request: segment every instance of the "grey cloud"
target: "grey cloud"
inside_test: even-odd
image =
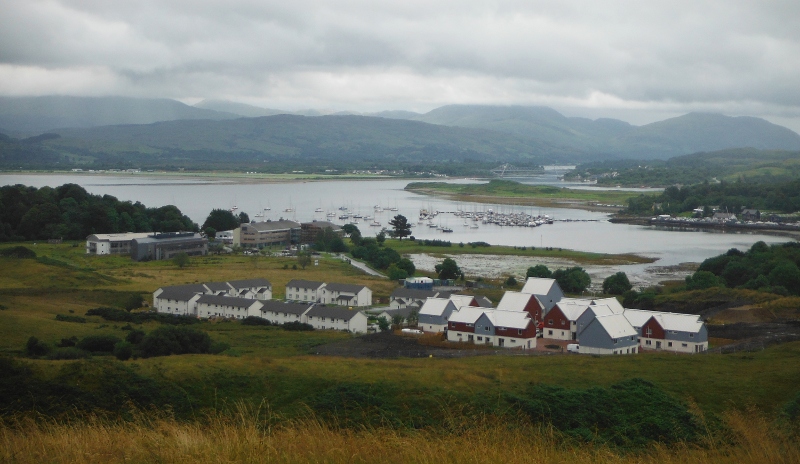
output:
[[[800,92],[796,92],[796,77],[800,68],[800,1],[675,1],[671,2],[495,1],[385,2],[344,0],[330,3],[316,0],[282,1],[139,1],[135,2],[6,0],[0,12],[0,81],[0,93],[53,93],[55,79],[82,75],[76,69],[98,69],[111,76],[101,86],[78,81],[56,87],[92,94],[99,92],[179,98],[225,98],[274,106],[271,102],[300,106],[314,104],[352,109],[419,108],[448,103],[527,103],[593,107],[599,94],[610,108],[638,109],[655,113],[707,108],[724,112],[750,108],[784,118],[799,112]],[[39,80],[14,88],[14,84],[35,69]]]

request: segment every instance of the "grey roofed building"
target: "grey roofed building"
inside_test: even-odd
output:
[[[373,313],[380,317],[380,315],[385,314],[390,317],[397,315],[399,315],[406,319],[413,313],[418,311],[418,307],[413,307],[393,308],[385,308],[380,311],[374,311]]]
[[[303,314],[313,306],[313,303],[295,303],[272,300],[268,300],[261,303],[263,304],[261,311],[265,312],[282,313],[291,314],[299,316]]]
[[[165,300],[182,301],[188,301],[196,295],[199,294],[204,294],[206,290],[202,285],[187,285],[183,286],[162,287],[162,291],[156,298]]]
[[[333,292],[343,292],[358,293],[363,289],[368,287],[362,285],[348,284],[334,283],[330,283],[325,285],[326,291]]]
[[[300,279],[293,279],[286,284],[286,288],[303,288],[315,290],[325,285],[323,282],[302,280]]]
[[[224,306],[247,308],[258,302],[264,304],[259,300],[257,300],[219,295],[210,295],[206,294],[199,296],[201,297],[197,300],[198,304],[214,304]]]
[[[209,282],[204,284],[207,289],[213,293],[218,294],[219,292],[223,292],[227,293],[231,289],[226,282]]]
[[[271,284],[268,280],[261,278],[254,278],[256,279],[232,280],[227,282],[232,288],[237,290],[245,288],[267,287],[271,288]]]
[[[275,221],[256,222],[241,224],[238,228],[233,231],[233,244],[236,245],[258,247],[278,245],[279,246],[284,246],[298,243],[300,234],[300,223],[283,219]]]
[[[493,305],[491,301],[487,297],[483,296],[475,296],[475,301],[478,303],[479,307],[486,308],[493,308]]]
[[[360,311],[350,310],[344,308],[333,306],[315,305],[306,314],[307,317],[326,317],[348,321],[359,314],[360,314]]]
[[[207,250],[208,240],[198,233],[190,232],[173,232],[169,233],[154,233],[145,238],[137,238],[132,240],[130,250],[131,258],[136,261],[170,259],[180,253],[185,253],[190,256],[199,256],[207,254]]]
[[[397,288],[391,293],[390,298],[404,298],[421,299],[423,300],[427,298],[432,297],[449,298],[449,295],[445,296],[441,296],[444,292],[435,291],[429,290],[422,290],[410,288],[400,287]]]

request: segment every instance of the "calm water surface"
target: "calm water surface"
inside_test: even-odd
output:
[[[394,214],[403,214],[414,224],[413,235],[423,239],[443,239],[458,242],[484,241],[492,244],[503,245],[557,247],[605,253],[635,253],[658,258],[658,266],[700,261],[733,248],[746,249],[760,239],[768,243],[785,242],[786,238],[757,234],[659,230],[649,227],[608,223],[608,214],[573,209],[528,207],[458,202],[410,193],[403,190],[409,180],[319,181],[299,181],[280,183],[253,183],[249,181],[213,179],[79,174],[47,175],[0,175],[0,185],[21,184],[38,187],[77,183],[91,193],[112,195],[121,200],[138,201],[150,207],[172,204],[201,225],[212,208],[236,208],[254,218],[259,213],[270,219],[286,218],[300,221],[325,220],[327,211],[335,211],[338,215],[332,221],[341,224],[338,208],[345,207],[364,216],[371,215],[385,227]],[[502,212],[522,211],[534,214],[548,215],[556,220],[554,224],[533,228],[507,227],[479,224],[478,230],[464,227],[464,220],[451,214],[442,214],[435,220],[455,231],[447,235],[417,223],[419,209],[446,211],[483,211],[489,208]],[[372,227],[362,219],[358,225],[364,235],[377,233],[381,227]],[[553,177],[544,176],[542,183],[552,183]],[[374,205],[386,209],[380,213],[375,213]],[[387,210],[396,207],[396,212]]]

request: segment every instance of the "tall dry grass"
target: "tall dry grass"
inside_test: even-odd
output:
[[[726,414],[724,420],[727,430],[722,436],[709,437],[699,444],[655,445],[648,449],[634,452],[623,452],[600,446],[582,445],[566,442],[550,429],[533,426],[507,426],[495,420],[485,420],[458,433],[397,430],[386,428],[351,430],[336,429],[313,419],[289,422],[274,427],[260,414],[241,408],[239,414],[231,416],[212,416],[206,420],[189,423],[143,415],[131,421],[118,421],[92,417],[74,421],[52,421],[24,419],[0,427],[0,461],[12,463],[65,463],[168,462],[172,463],[229,462],[265,463],[272,462],[381,463],[595,463],[737,463],[800,463],[800,445],[787,434],[775,430],[772,422],[756,412]]]

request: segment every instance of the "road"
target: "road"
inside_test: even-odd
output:
[[[385,275],[379,272],[374,270],[366,265],[366,264],[353,259],[348,257],[344,255],[339,255],[339,258],[349,263],[353,266],[361,270],[370,275],[382,277],[386,277]]]

